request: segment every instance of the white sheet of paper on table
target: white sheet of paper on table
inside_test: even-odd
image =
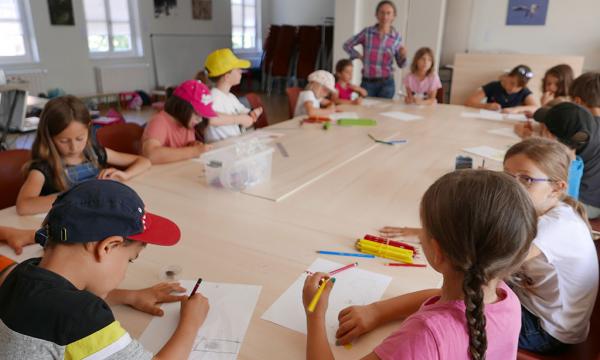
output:
[[[236,359],[253,313],[261,290],[261,286],[203,282],[197,291],[208,298],[210,307],[206,320],[198,332],[189,359],[198,360],[232,360]],[[141,336],[140,341],[145,348],[155,353],[161,349],[175,330],[179,320],[180,308],[180,303],[170,303],[161,305],[164,312],[163,317],[154,317]],[[197,281],[191,280],[178,281],[190,293]]]
[[[504,117],[502,113],[482,109],[478,112],[463,112],[461,113],[461,117],[470,118],[474,118],[486,120],[500,121],[504,121]]]
[[[515,134],[513,128],[500,128],[496,129],[489,130],[486,132],[493,134],[508,137],[516,140],[520,140],[519,136]]]
[[[329,342],[335,344],[335,333],[338,327],[338,315],[341,310],[351,305],[365,305],[380,300],[387,287],[391,281],[391,277],[360,269],[360,266],[335,274],[336,281],[329,298],[329,303],[326,315],[326,326]],[[302,274],[296,280],[270,307],[260,318],[299,332],[306,334],[306,318],[302,303],[302,291],[307,274]],[[311,265],[308,270],[314,272],[328,272],[346,265],[318,258]]]
[[[358,114],[355,112],[338,112],[336,113],[330,114],[328,117],[334,122],[340,119],[356,119],[358,118]]]
[[[422,119],[422,116],[415,115],[403,112],[397,111],[394,111],[390,112],[386,112],[379,114],[383,116],[389,117],[403,121],[413,121]]]
[[[366,98],[362,100],[361,105],[366,107],[375,106],[382,103],[381,101],[367,98]]]
[[[8,246],[3,243],[0,247],[0,254],[9,258],[19,263],[29,259],[38,257],[42,257],[43,253],[43,249],[40,245],[36,244],[31,245],[23,247],[23,251],[20,255],[16,255],[13,250]]]
[[[498,149],[488,146],[477,146],[479,147],[464,148],[463,150],[470,153],[490,159],[501,162],[503,162],[504,156],[507,151]]]

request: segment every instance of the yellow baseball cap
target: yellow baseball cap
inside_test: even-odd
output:
[[[234,69],[248,69],[251,65],[250,61],[241,59],[235,56],[231,49],[227,48],[222,48],[224,49],[219,49],[209,54],[206,59],[205,63],[205,67],[208,71],[208,77],[215,77],[220,76]]]

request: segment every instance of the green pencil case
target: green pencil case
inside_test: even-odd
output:
[[[344,126],[373,126],[377,125],[377,124],[376,120],[364,118],[360,119],[349,118],[351,119],[338,119],[337,121],[337,125]]]

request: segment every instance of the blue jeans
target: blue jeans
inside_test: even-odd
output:
[[[521,329],[519,337],[519,348],[541,354],[555,354],[564,351],[568,345],[561,342],[550,335],[541,327],[540,319],[523,307],[521,307],[522,313]]]
[[[389,78],[389,79],[381,81],[362,81],[360,86],[367,90],[369,97],[375,97],[386,98],[390,99],[394,97],[395,93],[395,82],[393,78]]]

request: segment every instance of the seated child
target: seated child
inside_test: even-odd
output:
[[[337,81],[335,85],[337,92],[333,94],[335,104],[353,104],[358,105],[362,103],[362,98],[368,96],[366,89],[351,83],[353,72],[353,68],[352,61],[348,59],[340,59],[336,65],[336,74],[335,74]]]
[[[338,317],[340,323],[336,335],[338,345],[349,344],[360,336],[388,322],[403,320],[398,329],[362,359],[483,359],[494,360],[515,359],[521,324],[521,312],[518,298],[502,280],[518,267],[526,255],[536,232],[536,213],[525,191],[509,175],[485,170],[461,170],[444,175],[427,190],[421,201],[420,214],[423,230],[420,234],[423,251],[430,265],[444,276],[442,289],[424,290],[395,297],[364,306],[352,306],[341,311]],[[307,326],[307,359],[334,359],[326,335],[325,315],[329,296],[335,281],[328,281],[313,313],[306,310]],[[303,302],[306,309],[316,292],[320,280],[329,278],[324,272],[307,276],[303,291]]]
[[[187,80],[177,87],[165,103],[164,110],[154,115],[149,121],[146,127],[142,138],[143,144],[143,154],[155,164],[159,164],[173,162],[195,158],[211,148],[196,139],[195,127],[205,125],[203,118],[211,118],[217,116],[212,107],[212,97],[208,88],[205,84],[195,80]]]
[[[581,204],[566,195],[571,158],[565,146],[556,141],[542,138],[530,138],[514,145],[507,152],[504,159],[504,171],[515,178],[529,194],[538,215],[538,231],[524,262],[515,276],[511,286],[519,298],[522,306],[522,322],[518,347],[543,354],[557,354],[569,344],[581,343],[587,339],[590,325],[590,319],[598,288],[598,259],[585,212]]]
[[[300,92],[296,105],[294,113],[294,117],[305,115],[312,117],[325,117],[335,112],[335,104],[325,98],[336,92],[335,87],[335,79],[332,74],[324,70],[316,70],[308,76],[308,83],[304,91]]]
[[[427,47],[423,47],[418,50],[414,57],[410,68],[410,72],[404,79],[404,83],[406,90],[405,102],[408,104],[429,105],[437,103],[436,93],[442,86],[440,79],[436,71],[433,51]]]
[[[242,69],[246,69],[250,67],[250,62],[236,57],[230,49],[226,48],[217,50],[209,54],[205,62],[205,66],[208,72],[208,76],[215,85],[211,91],[213,99],[213,109],[218,113],[218,117],[210,119],[204,133],[205,142],[210,143],[241,135],[242,131],[252,126],[264,111],[261,107],[251,110],[245,107],[234,94],[231,93],[231,88],[240,84],[242,75]]]
[[[572,68],[566,64],[559,64],[547,70],[542,81],[542,88],[543,94],[541,98],[541,106],[546,106],[551,101],[558,98],[564,98],[564,100],[569,100],[569,90],[574,78],[574,74]]]
[[[13,267],[0,287],[0,359],[76,358],[151,359],[152,355],[127,333],[115,319],[107,302],[122,302],[129,294],[114,290],[125,275],[128,263],[134,261],[146,244],[173,246],[180,238],[179,228],[170,220],[145,212],[145,205],[136,193],[126,185],[113,181],[91,180],[75,186],[57,198],[42,227],[36,234],[36,241],[44,246],[44,257],[31,259]],[[202,295],[196,294],[189,299],[181,297],[181,318],[173,336],[155,356],[160,359],[183,359],[189,356],[195,337],[207,314],[208,302]],[[154,297],[158,292],[167,295],[172,291],[182,290],[175,286],[153,288]]]
[[[533,76],[531,69],[525,65],[519,65],[506,74],[501,77],[499,81],[493,81],[481,87],[466,100],[465,106],[496,111],[501,111],[507,113],[523,113],[527,111],[534,111],[538,107],[532,93],[526,86],[528,82]],[[486,103],[481,102],[487,97]]]
[[[540,123],[542,130],[542,136],[558,140],[572,150],[583,162],[583,173],[579,193],[579,199],[584,205],[590,219],[600,217],[600,124],[587,109],[570,102],[563,102],[548,109],[543,107],[534,114],[534,119]]]
[[[594,116],[600,122],[600,72],[589,72],[583,74],[574,80],[571,86],[570,94],[574,102],[588,109]]]
[[[74,96],[63,96],[49,101],[45,106],[40,118],[35,141],[32,147],[32,159],[28,166],[27,177],[19,192],[16,203],[17,214],[26,215],[47,212],[56,198],[57,193],[65,191],[74,185],[94,178],[126,181],[148,169],[151,165],[149,160],[141,156],[117,152],[99,145],[93,135],[90,114],[84,103]]]

